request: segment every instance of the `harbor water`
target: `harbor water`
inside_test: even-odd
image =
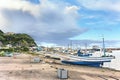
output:
[[[115,59],[112,59],[112,61],[107,63],[104,63],[103,66],[104,67],[113,69],[118,70],[120,70],[120,51],[114,51],[111,53],[106,53],[106,55],[111,55],[115,56]]]

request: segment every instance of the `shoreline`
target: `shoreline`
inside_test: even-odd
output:
[[[114,69],[102,68],[90,67],[86,66],[74,65],[65,64],[61,64],[59,60],[57,60],[46,58],[42,55],[42,57],[40,54],[39,58],[43,60],[42,61],[38,63],[34,63],[32,59],[37,56],[34,56],[26,54],[21,54],[19,55],[18,55],[14,57],[0,57],[0,80],[7,80],[5,79],[10,80],[39,80],[37,79],[44,80],[59,80],[59,78],[57,76],[57,70],[59,69],[63,69],[68,70],[68,80],[93,80],[97,79],[95,80],[100,80],[104,78],[112,80],[119,80],[120,78],[120,71],[112,70]]]

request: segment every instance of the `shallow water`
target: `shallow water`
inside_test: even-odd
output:
[[[112,68],[110,69],[120,70],[120,51],[114,51],[111,53],[105,53],[107,54],[116,56],[114,57],[116,58],[111,60],[113,61],[105,63],[104,63],[103,67]]]

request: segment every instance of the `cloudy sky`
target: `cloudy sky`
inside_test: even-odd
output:
[[[106,46],[111,47],[120,47],[120,36],[119,38],[120,30],[120,0],[0,0],[0,29],[4,31],[5,32],[26,33],[30,35],[34,38],[38,45],[54,45],[68,45],[71,41],[75,44],[81,44],[79,45],[85,44],[92,45],[96,44],[97,45],[101,45],[102,38],[103,34],[106,42]]]

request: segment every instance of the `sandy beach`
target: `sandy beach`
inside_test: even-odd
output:
[[[58,60],[46,58],[45,57],[41,55],[42,56],[39,56],[42,61],[38,62],[40,63],[35,63],[34,64],[33,59],[35,56],[30,55],[26,54],[19,54],[21,55],[17,55],[13,57],[0,57],[0,80],[62,80],[57,77],[57,70],[60,68],[68,70],[68,79],[66,80],[120,80],[120,71],[112,70],[111,69],[99,68],[83,66],[72,65],[68,65],[60,63],[60,60]]]

